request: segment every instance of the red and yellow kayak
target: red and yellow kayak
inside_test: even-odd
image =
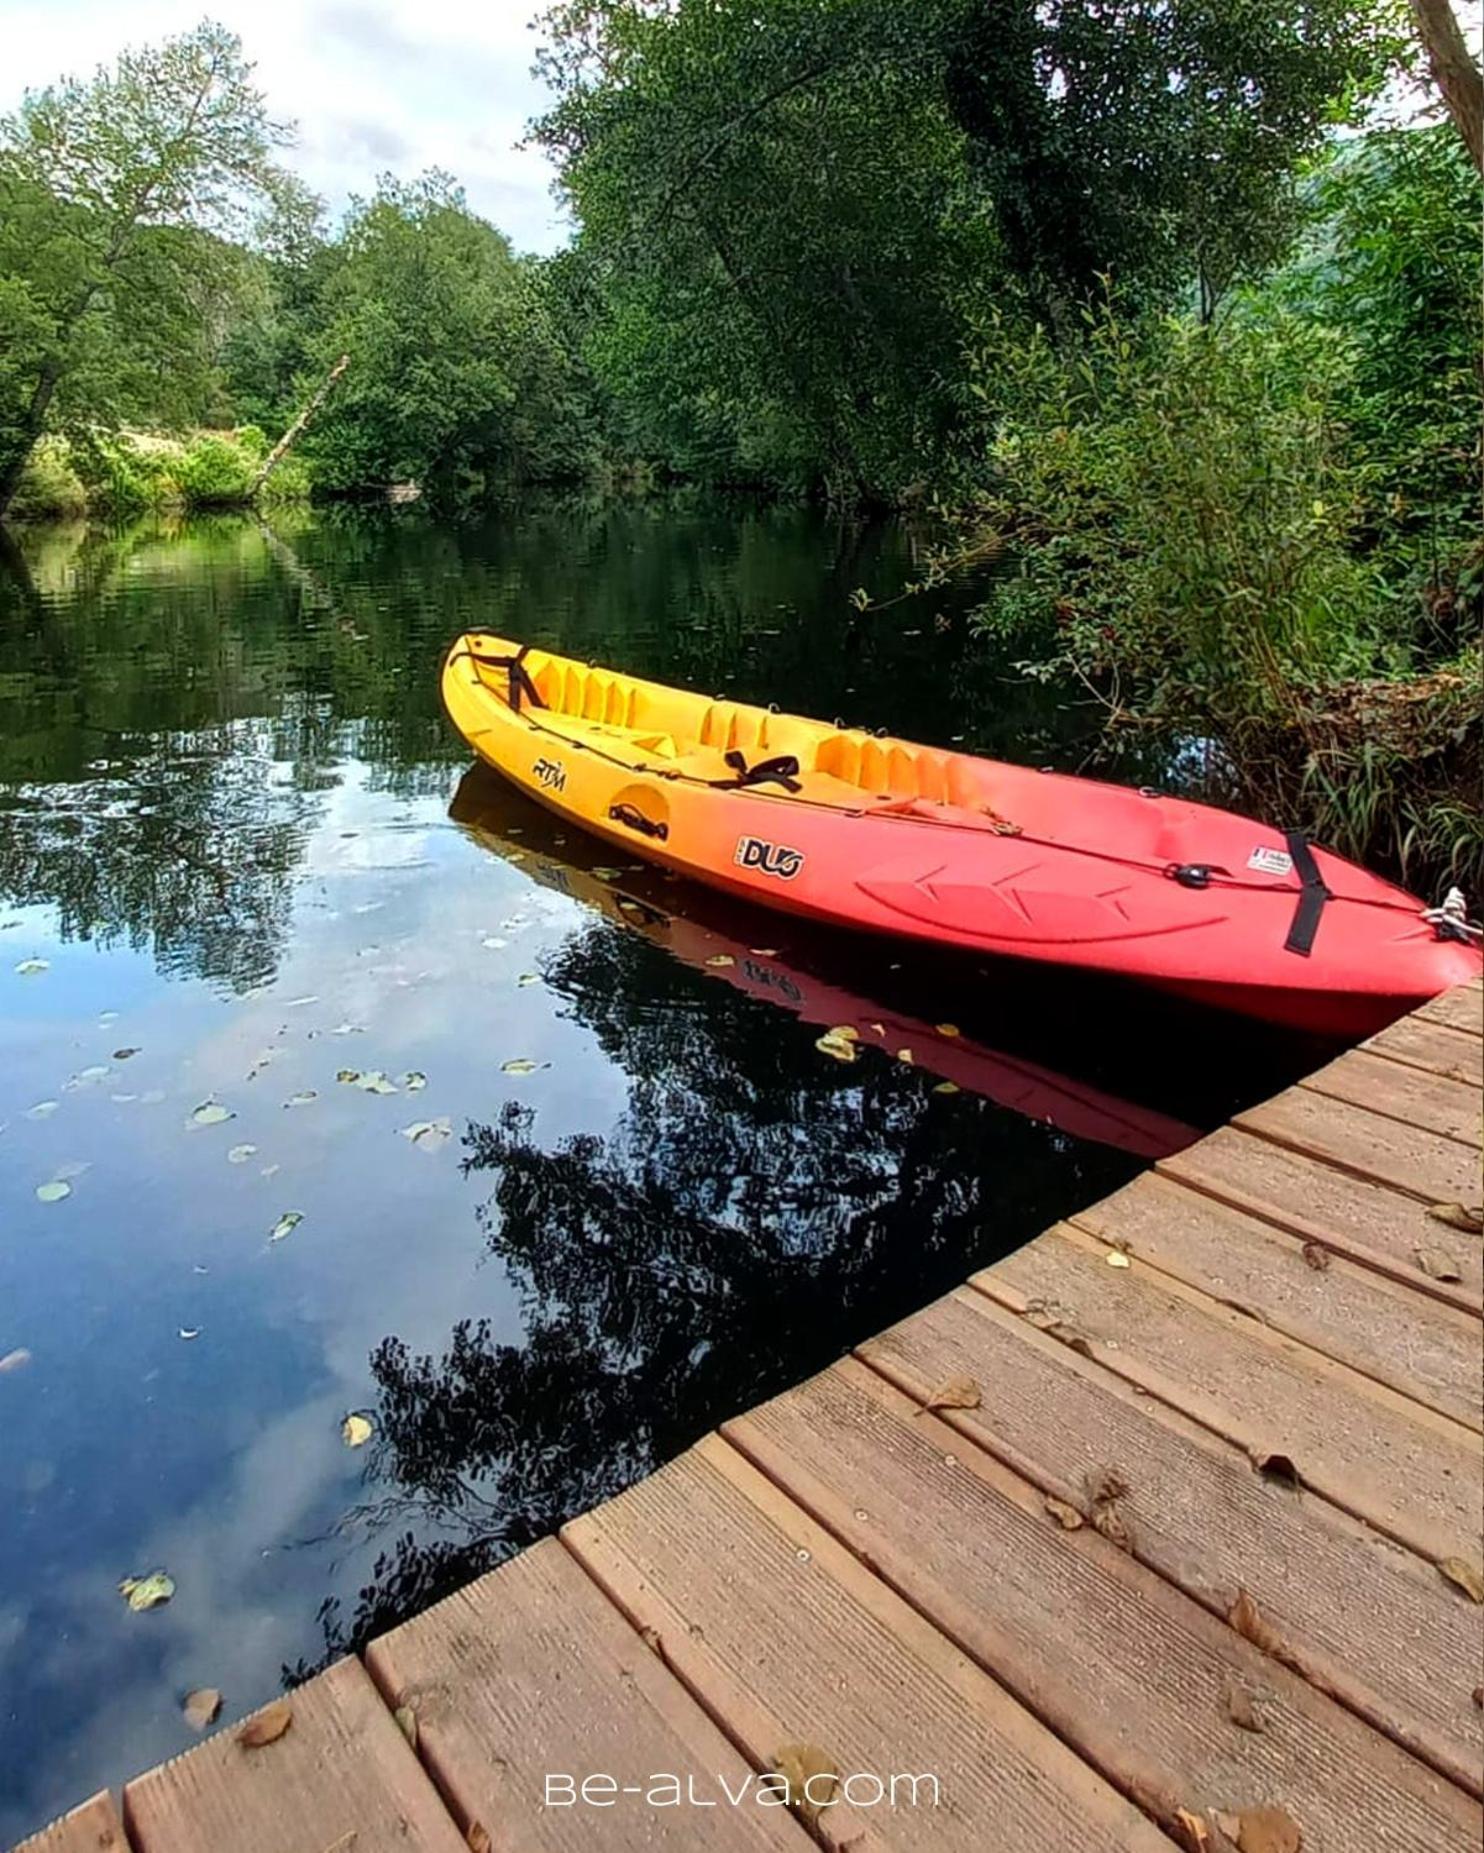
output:
[[[667,687],[476,631],[456,639],[443,662],[442,694],[452,722],[481,759],[561,815],[635,855],[756,902],[843,926],[1134,978],[1213,1005],[1324,1034],[1362,1035],[1481,970],[1481,954],[1403,890],[1292,834],[1192,801],[945,751]]]

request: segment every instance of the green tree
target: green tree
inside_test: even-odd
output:
[[[249,228],[253,210],[292,196],[295,189],[271,159],[288,132],[270,120],[236,37],[207,22],[156,47],[126,53],[87,83],[72,78],[26,98],[16,113],[0,122],[0,312],[10,333],[0,364],[0,516],[9,507],[27,459],[40,436],[54,425],[112,423],[127,406],[140,369],[166,380],[177,363],[200,350],[204,295],[219,287],[232,256],[222,239]]]

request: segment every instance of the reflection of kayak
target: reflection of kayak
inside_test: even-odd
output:
[[[658,880],[603,867],[601,846],[579,833],[557,845],[546,814],[474,771],[465,776],[451,804],[451,816],[482,844],[519,865],[541,883],[599,910],[612,922],[643,934],[686,964],[820,1027],[852,1029],[862,1052],[874,1048],[897,1060],[906,1055],[915,1066],[1076,1138],[1108,1144],[1151,1160],[1193,1143],[1199,1132],[1179,1121],[1022,1059],[998,1052],[876,1002],[858,992],[824,982],[773,948],[746,946],[710,919],[705,890],[686,890],[683,914]]]
[[[1423,920],[1420,903],[1397,888],[1293,835],[1194,802],[932,749],[649,683],[474,632],[456,640],[443,665],[443,697],[453,722],[482,759],[553,809],[631,852],[766,905],[846,926],[1130,977],[1273,1021],[1336,1034],[1361,1034],[1482,969],[1477,949],[1439,936],[1459,929]]]

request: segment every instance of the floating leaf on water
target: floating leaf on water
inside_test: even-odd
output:
[[[198,1732],[206,1730],[219,1716],[223,1703],[221,1691],[210,1688],[201,1688],[188,1693],[182,1705],[182,1713],[187,1723]]]
[[[208,1100],[195,1107],[190,1115],[191,1121],[200,1126],[209,1126],[222,1123],[235,1117],[233,1112],[214,1100]]]
[[[591,873],[597,878],[606,882],[610,882],[618,879],[622,873],[622,869],[600,866],[592,869]]]
[[[37,958],[28,958],[18,963],[14,969],[17,975],[26,976],[32,976],[39,975],[49,970],[49,961]]]
[[[35,1195],[38,1201],[49,1204],[60,1201],[71,1195],[71,1184],[62,1179],[53,1179],[35,1188]]]
[[[292,1725],[293,1715],[290,1702],[286,1699],[278,1699],[265,1706],[246,1721],[237,1733],[236,1742],[245,1750],[255,1750],[271,1744],[281,1738]]]
[[[65,1091],[75,1091],[82,1087],[95,1084],[107,1078],[113,1072],[109,1066],[99,1064],[88,1067],[72,1075],[65,1084]]]
[[[40,1121],[49,1118],[58,1108],[59,1102],[55,1100],[44,1100],[37,1103],[27,1110],[25,1115],[29,1120]]]
[[[774,958],[778,956],[778,949],[770,947],[753,947],[749,949],[753,956],[764,958]]]
[[[435,1120],[417,1121],[399,1130],[402,1136],[421,1149],[432,1151],[438,1149],[451,1135],[451,1121],[445,1117]]]
[[[1429,1218],[1462,1233],[1477,1235],[1484,1233],[1484,1208],[1456,1203],[1439,1203],[1431,1206],[1427,1212]]]
[[[539,1062],[526,1058],[515,1058],[501,1063],[501,1071],[507,1074],[518,1076],[528,1075],[542,1068],[550,1067],[549,1063]]]
[[[358,1448],[364,1445],[371,1437],[374,1431],[372,1422],[360,1412],[353,1412],[344,1419],[341,1430],[344,1443],[349,1448]]]
[[[1442,1575],[1465,1593],[1475,1603],[1484,1604],[1484,1575],[1476,1565],[1460,1557],[1449,1557],[1438,1562],[1438,1569]]]
[[[398,1093],[398,1088],[383,1071],[375,1070],[361,1074],[355,1083],[361,1090],[380,1095],[390,1095]]]
[[[229,1149],[227,1156],[228,1162],[235,1164],[241,1164],[246,1162],[256,1155],[258,1148],[252,1144],[238,1144]]]
[[[858,1055],[858,1032],[853,1026],[843,1025],[830,1028],[816,1040],[815,1048],[839,1061],[848,1063],[855,1061]]]
[[[724,954],[718,954],[707,958],[705,963],[708,967],[719,968],[731,967],[735,965],[735,960],[732,956]]]
[[[312,1103],[317,1097],[317,1090],[307,1089],[291,1095],[284,1103],[284,1108],[296,1108]]]
[[[936,1031],[940,1036],[951,1039],[960,1037],[961,1031],[957,1026],[948,1022],[936,1024]]]
[[[32,1353],[23,1346],[12,1350],[0,1357],[0,1374],[7,1374],[22,1369],[32,1361]]]
[[[914,1055],[912,1049],[903,1047],[896,1052],[896,1059],[900,1062],[909,1065],[913,1065],[914,1061]]]
[[[140,1052],[139,1047],[123,1047],[112,1052],[112,1059],[117,1062],[127,1061]]]
[[[278,1162],[274,1162],[262,1168],[259,1174],[264,1178],[270,1178],[276,1174],[281,1168]]]
[[[505,949],[508,943],[505,939],[495,936],[489,936],[482,939],[481,944],[485,949],[496,950]]]
[[[140,1097],[131,1092],[115,1092],[109,1097],[112,1102],[120,1104],[132,1103]]]
[[[361,1079],[360,1071],[346,1068],[337,1071],[336,1078],[337,1082],[343,1084],[355,1084]]]
[[[141,1577],[126,1577],[119,1582],[118,1591],[126,1600],[131,1612],[143,1612],[169,1602],[175,1593],[175,1583],[169,1575],[160,1570]]]
[[[364,1026],[345,1021],[335,1027],[330,1033],[337,1036],[341,1036],[364,1033]]]
[[[288,1237],[303,1220],[302,1213],[291,1211],[283,1214],[270,1232],[269,1243],[277,1243]]]
[[[283,1008],[297,1008],[307,1006],[318,1002],[318,995],[310,994],[289,1000],[284,1004]]]
[[[957,1084],[950,1080],[945,1080],[936,1084],[931,1091],[937,1094],[947,1095],[958,1094],[961,1090]]]
[[[178,1331],[178,1337],[183,1341],[193,1341],[200,1336],[201,1328],[194,1328],[180,1327]]]
[[[427,1085],[427,1075],[420,1071],[409,1071],[402,1077],[402,1087],[409,1093],[421,1092]]]
[[[108,1010],[101,1013],[97,1019],[98,1025],[102,1027],[107,1027],[118,1020],[119,1015],[117,1011]]]

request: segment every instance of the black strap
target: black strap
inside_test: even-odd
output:
[[[706,781],[712,787],[729,789],[751,786],[766,782],[777,782],[790,792],[798,792],[801,788],[798,778],[799,762],[794,755],[778,756],[749,766],[743,753],[735,749],[725,754],[725,763],[733,769],[736,775],[733,779]]]
[[[652,820],[646,816],[634,805],[626,802],[619,802],[609,807],[608,816],[610,820],[618,822],[643,834],[661,840],[668,839],[668,825],[663,821]]]
[[[536,708],[547,707],[523,661],[531,646],[524,643],[514,655],[506,656],[482,655],[471,650],[469,654],[479,665],[506,669],[509,677],[509,705],[514,713],[519,713],[523,696]]]
[[[1306,957],[1311,953],[1324,905],[1332,896],[1324,882],[1307,839],[1301,832],[1286,832],[1287,846],[1302,885],[1297,905],[1285,944],[1285,950]]]

